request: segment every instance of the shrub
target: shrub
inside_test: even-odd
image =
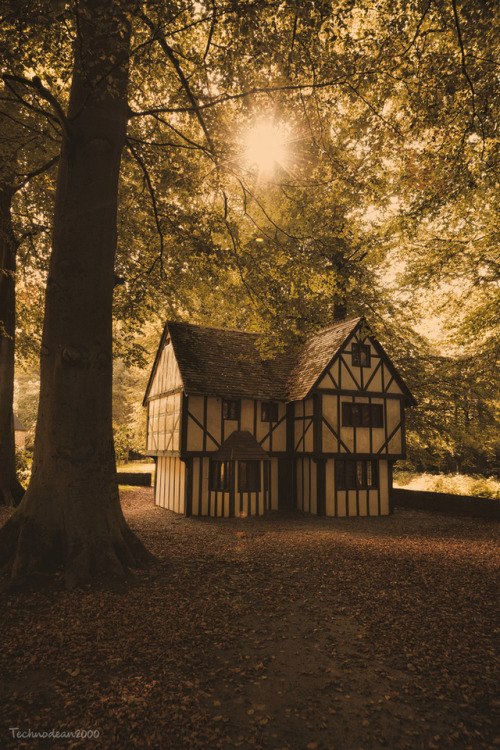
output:
[[[486,477],[479,475],[451,474],[441,474],[419,473],[395,469],[394,474],[394,484],[407,489],[477,497],[482,497],[500,500],[500,482],[492,477]]]

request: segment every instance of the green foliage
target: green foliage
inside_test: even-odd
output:
[[[33,446],[33,442],[37,417],[39,397],[39,379],[38,370],[33,367],[27,365],[25,370],[17,369],[15,381],[14,410],[28,431],[26,435],[26,445],[31,449]]]
[[[113,423],[113,429],[115,450],[116,460],[118,463],[122,463],[127,460],[129,451],[132,447],[130,433],[126,424],[119,424]]]
[[[27,450],[16,450],[16,469],[17,477],[25,489],[28,485],[31,474],[32,458],[32,453]]]

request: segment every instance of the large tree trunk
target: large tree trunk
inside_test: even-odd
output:
[[[119,502],[112,429],[112,302],[116,240],[118,177],[127,124],[127,94],[131,15],[136,3],[129,0],[85,0],[79,3],[74,67],[68,115],[68,128],[62,146],[57,188],[52,252],[49,269],[41,353],[41,390],[31,482],[20,506],[0,533],[4,561],[10,562],[13,581],[38,573],[49,573],[62,566],[68,586],[73,586],[99,575],[124,576],[129,568],[148,557],[145,549],[126,524]]]
[[[14,375],[15,333],[15,295],[16,243],[11,220],[11,206],[13,191],[5,187],[0,189],[0,503],[12,506],[18,505],[24,493],[24,489],[17,479],[15,461],[15,446],[13,412]]]

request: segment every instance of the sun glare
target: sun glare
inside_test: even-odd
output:
[[[276,167],[278,165],[284,168],[287,164],[289,156],[289,152],[287,146],[287,142],[289,135],[284,128],[270,122],[257,124],[247,135],[246,140],[245,158],[251,168],[256,168],[260,173],[268,176],[272,174]]]

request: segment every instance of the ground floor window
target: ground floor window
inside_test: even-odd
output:
[[[253,492],[260,491],[261,487],[261,482],[260,461],[256,460],[252,460],[248,461],[238,461],[238,490],[241,492]]]
[[[378,488],[379,484],[378,467],[378,462],[369,460],[337,460],[335,463],[336,489],[363,489]]]
[[[230,491],[232,472],[232,462],[228,461],[212,461],[210,465],[210,489],[213,491],[221,491],[226,492]]]

